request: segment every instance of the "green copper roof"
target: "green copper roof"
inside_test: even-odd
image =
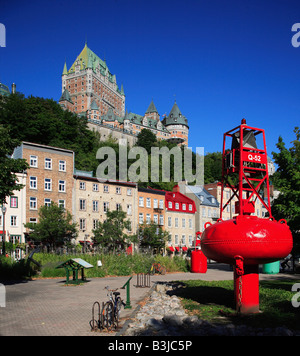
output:
[[[170,112],[169,116],[168,116],[163,120],[164,126],[173,125],[179,124],[184,125],[188,127],[188,125],[187,118],[183,115],[182,114],[176,102],[176,100]]]
[[[96,103],[94,99],[91,104],[91,110],[98,110],[99,112],[99,108]]]
[[[59,102],[62,101],[68,101],[73,104],[72,100],[71,99],[69,91],[68,91],[66,88],[62,94],[61,99],[60,97]]]
[[[153,100],[152,100],[146,112],[147,113],[158,113],[158,112],[154,104]]]
[[[63,74],[69,74],[75,72],[75,68],[78,64],[80,71],[88,68],[94,70],[92,71],[96,73],[98,69],[102,75],[107,77],[111,83],[116,83],[116,76],[111,73],[108,68],[105,59],[104,61],[100,58],[88,47],[85,42],[85,46],[72,65],[68,71],[65,63]],[[117,85],[117,90],[121,95],[125,95],[124,92],[123,85],[120,90]]]
[[[65,62],[63,70],[63,74],[62,72],[63,75],[67,75],[68,73],[66,62]]]

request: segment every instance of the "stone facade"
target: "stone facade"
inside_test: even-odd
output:
[[[127,213],[127,217],[131,222],[131,231],[125,231],[129,234],[135,234],[137,229],[137,184],[129,182],[111,181],[101,182],[96,178],[92,176],[92,172],[84,172],[76,171],[74,176],[73,197],[73,216],[78,225],[79,234],[76,240],[82,243],[86,242],[89,243],[92,241],[93,234],[92,230],[96,228],[98,222],[104,222],[107,210],[117,210],[121,209]]]

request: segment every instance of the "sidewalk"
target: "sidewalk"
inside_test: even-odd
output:
[[[0,336],[83,336],[112,336],[117,333],[105,333],[91,332],[89,322],[92,318],[92,306],[95,301],[103,302],[107,300],[107,293],[104,287],[108,285],[110,289],[121,288],[131,276],[121,277],[93,278],[83,285],[77,286],[64,286],[65,279],[39,279],[27,282],[13,283],[4,283],[6,291],[6,307],[0,309]],[[206,274],[184,273],[179,273],[151,276],[151,286],[156,282],[197,279],[204,280],[229,280],[233,278],[233,273],[227,265],[210,265]],[[149,293],[150,288],[136,288],[137,278],[135,274],[130,282],[130,295],[131,309],[121,309],[121,326],[132,314],[139,304]],[[259,279],[293,277],[289,275],[261,275]],[[120,289],[121,296],[126,302],[126,289]]]

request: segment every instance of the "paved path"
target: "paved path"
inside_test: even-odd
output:
[[[92,318],[92,306],[95,301],[107,301],[107,293],[103,288],[108,285],[111,289],[123,287],[129,277],[122,277],[92,278],[85,284],[78,286],[64,286],[65,279],[39,279],[27,282],[9,283],[4,282],[6,294],[6,307],[0,307],[0,336],[60,336],[115,335],[115,333],[98,333],[90,331],[89,322]],[[233,274],[227,265],[210,265],[206,274],[184,273],[179,273],[151,276],[151,287],[155,282],[197,279],[204,280],[218,280],[233,279]],[[121,315],[123,324],[132,314],[149,292],[150,288],[136,288],[137,279],[134,275],[130,283],[131,301],[132,309],[122,309]],[[286,275],[260,275],[260,279],[271,278],[282,278]],[[120,290],[122,299],[126,300],[126,290]]]

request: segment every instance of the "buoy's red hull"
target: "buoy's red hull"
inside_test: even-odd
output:
[[[240,215],[230,220],[221,221],[207,227],[202,234],[201,243],[201,248],[206,257],[219,262],[231,264],[235,264],[235,256],[242,256],[246,265],[263,264],[276,261],[285,257],[291,252],[293,245],[293,241],[291,232],[285,221],[278,221],[259,218],[255,216],[242,216]]]

